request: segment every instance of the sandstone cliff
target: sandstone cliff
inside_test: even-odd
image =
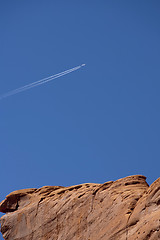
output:
[[[146,178],[140,175],[136,175],[117,180],[114,182],[107,182],[103,184],[94,184],[88,183],[70,187],[48,186],[37,189],[29,189],[16,191],[8,195],[5,200],[0,203],[0,211],[7,214],[1,217],[1,229],[4,239],[15,240],[135,240],[160,239],[160,179],[157,180],[149,187],[145,180]]]

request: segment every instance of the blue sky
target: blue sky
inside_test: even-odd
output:
[[[86,62],[86,67],[60,78],[55,81],[32,89],[0,101],[0,159],[1,163],[0,182],[0,200],[4,199],[6,195],[15,190],[33,187],[37,188],[46,185],[61,185],[65,186],[88,182],[102,183],[111,180],[115,180],[129,175],[142,174],[146,176],[149,184],[159,177],[160,157],[160,96],[159,92],[160,86],[160,30],[159,26],[160,20],[160,2],[144,0],[140,1],[108,1],[104,0],[98,1],[71,0],[67,1],[55,0],[40,0],[30,1],[11,0],[0,2],[0,95],[11,90],[79,65]]]

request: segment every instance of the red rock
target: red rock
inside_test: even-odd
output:
[[[5,200],[0,203],[0,211],[7,214],[1,217],[1,229],[4,239],[9,240],[135,240],[160,239],[160,179],[157,180],[149,187],[145,180],[145,176],[137,175],[120,179],[114,182],[107,182],[103,184],[83,184],[70,187],[64,187],[48,186],[37,189],[18,190],[8,195]]]

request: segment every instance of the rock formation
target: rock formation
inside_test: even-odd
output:
[[[139,240],[155,240],[160,239],[160,179],[156,180],[150,187],[146,182],[145,177],[140,175],[136,175],[120,179],[114,182],[107,182],[103,184],[94,184],[88,183],[69,187],[51,186],[46,186],[39,189],[29,189],[16,191],[8,195],[5,200],[0,203],[0,211],[7,214],[1,217],[1,229],[4,239],[9,240]]]

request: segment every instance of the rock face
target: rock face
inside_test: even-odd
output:
[[[136,175],[120,179],[114,182],[107,182],[103,184],[93,184],[89,183],[70,187],[48,186],[37,189],[18,190],[8,195],[5,200],[0,203],[0,211],[7,214],[1,217],[1,229],[4,239],[9,240],[137,240],[160,239],[160,179],[157,180],[149,187],[145,180],[146,178],[140,175]]]

